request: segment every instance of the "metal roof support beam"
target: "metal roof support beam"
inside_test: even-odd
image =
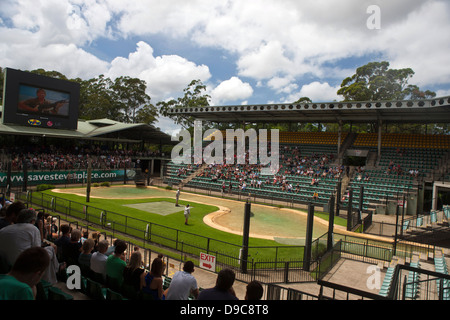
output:
[[[341,147],[341,141],[342,127],[343,123],[342,125],[342,120],[339,120],[338,134],[337,153],[339,155],[340,155]]]
[[[380,159],[381,155],[381,145],[382,133],[381,135],[382,127],[382,120],[380,119],[378,119],[378,147],[377,145],[378,151],[378,155],[377,159]]]

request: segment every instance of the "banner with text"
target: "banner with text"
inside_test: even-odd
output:
[[[27,173],[27,185],[52,184],[73,184],[87,182],[87,170],[71,170],[69,171],[31,171]],[[124,181],[124,169],[116,169],[112,170],[92,170],[91,177],[91,181],[92,183],[108,181],[112,182],[117,181]],[[24,177],[24,172],[11,172],[11,186],[14,187],[23,185]],[[7,172],[0,172],[0,186],[5,187],[7,183]],[[126,169],[127,180],[133,180],[135,176],[135,171],[132,169]]]

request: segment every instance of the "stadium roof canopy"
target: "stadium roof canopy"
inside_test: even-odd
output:
[[[139,143],[143,141],[148,143],[166,145],[175,144],[171,140],[171,136],[150,125],[141,123],[123,123],[108,119],[98,119],[96,120],[79,120],[77,130],[70,130],[46,128],[8,124],[0,123],[0,134],[21,135],[43,136],[48,137],[74,139],[101,140],[107,141]]]
[[[356,102],[352,101],[346,102],[331,102],[276,104],[214,106],[183,108],[175,108],[169,111],[169,115],[178,115],[191,116],[199,120],[219,122],[315,122],[329,123],[338,122],[365,123],[375,122],[390,123],[450,123],[450,96],[420,100],[378,101]]]

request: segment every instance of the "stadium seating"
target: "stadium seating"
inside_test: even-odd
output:
[[[421,148],[444,149],[448,149],[450,144],[450,136],[446,135],[435,135],[413,134],[391,133],[382,133],[381,138],[381,143],[382,147],[403,148]],[[373,147],[378,147],[378,133],[359,133],[353,144],[354,146]]]
[[[261,166],[257,164],[249,165],[236,164],[228,165],[210,165],[192,179],[187,185],[188,186],[218,191],[222,190],[222,185],[225,184],[225,189],[229,191],[229,185],[232,185],[232,192],[290,202],[301,202],[305,203],[311,201],[322,205],[328,202],[330,195],[335,191],[338,180],[343,168],[332,165],[337,153],[337,145],[317,144],[280,144],[280,170],[276,176],[260,176]],[[168,181],[178,183],[186,176],[176,177],[176,173],[182,165],[169,163],[167,173]],[[318,179],[318,184],[312,184],[312,178]],[[317,192],[317,200],[312,198]],[[321,141],[316,136],[316,142]],[[261,184],[256,182],[261,179]],[[277,179],[275,184],[273,178]],[[252,179],[254,182],[252,187]]]
[[[360,174],[355,172],[351,177],[346,193],[350,187],[353,189],[353,197],[352,206],[357,207],[359,203],[359,191],[361,186],[364,186],[364,209],[373,208],[378,204],[382,203],[388,199],[395,199],[405,193],[416,190],[414,184],[417,179],[422,179],[427,177],[431,177],[433,170],[437,169],[442,158],[447,154],[450,147],[450,141],[449,136],[443,135],[426,135],[404,134],[394,134],[386,133],[382,134],[381,147],[381,155],[377,162],[375,167],[368,167]],[[378,135],[375,133],[358,133],[351,148],[368,149],[376,152],[378,144]],[[343,204],[343,208],[348,206],[348,199],[344,199]],[[367,181],[363,178],[367,177]]]
[[[420,282],[420,273],[415,272],[413,271],[409,271],[407,279],[406,289],[405,294],[406,298],[412,299],[416,299],[419,293]],[[420,268],[420,261],[410,262],[410,266],[416,268]]]
[[[437,290],[438,294],[440,291],[440,287],[442,284],[443,288],[443,300],[450,300],[450,281],[447,279],[437,279],[436,282]],[[444,257],[445,256],[438,256],[434,258],[436,272],[442,273],[447,275],[448,273],[448,269],[446,261]]]
[[[388,295],[392,282],[395,268],[394,266],[390,266],[387,270],[387,271],[383,280],[382,285],[379,291],[379,294],[385,297]]]

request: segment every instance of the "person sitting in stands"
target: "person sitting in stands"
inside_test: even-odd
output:
[[[108,258],[106,254],[109,244],[107,240],[103,240],[99,242],[97,247],[97,251],[92,254],[90,261],[90,268],[92,272],[101,276],[101,279],[96,279],[100,282],[105,282],[106,280],[106,262]]]
[[[70,242],[66,244],[62,247],[62,252],[64,257],[64,261],[68,266],[73,265],[78,265],[78,258],[80,254],[82,245],[80,241],[81,237],[81,231],[78,229],[73,229],[71,233]]]
[[[32,209],[22,209],[17,218],[17,222],[6,227],[0,230],[0,252],[5,258],[7,263],[11,267],[14,265],[15,261],[22,251],[31,247],[41,247],[41,239],[39,231],[34,224],[35,224],[37,213]]]
[[[46,250],[40,247],[33,247],[25,250],[18,256],[12,268],[9,273],[0,275],[0,300],[34,300],[36,295],[36,284],[38,284],[50,263],[50,259]]]
[[[183,266],[183,270],[175,273],[166,292],[166,300],[188,300],[190,293],[196,298],[198,297],[199,291],[196,278],[192,274],[194,271],[194,263],[191,261],[186,261]]]
[[[58,258],[62,261],[66,261],[63,251],[63,248],[70,243],[71,226],[64,224],[60,226],[61,236],[54,242],[58,249],[57,252]]]
[[[141,252],[137,250],[132,253],[129,261],[123,272],[123,283],[131,286],[137,291],[135,292],[141,291],[145,284],[145,275],[146,275],[145,271],[142,267],[142,256]]]
[[[255,280],[254,280],[249,283],[248,284],[246,288],[245,300],[261,300],[261,299],[263,295],[263,288],[260,282]]]
[[[162,277],[163,269],[163,262],[161,258],[155,258],[152,263],[151,267],[150,272],[146,274],[145,279],[145,285],[142,290],[145,293],[151,295],[154,300],[164,300],[163,289],[163,281]]]
[[[126,266],[125,257],[125,252],[127,248],[127,244],[122,240],[117,240],[115,243],[115,249],[113,254],[109,256],[106,262],[106,272],[107,282],[110,281],[114,283],[114,286],[118,286],[120,288],[122,284],[123,280],[123,271]]]
[[[79,255],[78,260],[78,264],[83,272],[84,270],[84,274],[88,275],[90,270],[90,264],[92,256],[92,251],[94,247],[95,243],[93,239],[86,239],[83,243],[82,245],[81,252]]]
[[[5,214],[5,216],[0,219],[0,229],[1,229],[9,225],[16,223],[18,214],[21,210],[26,209],[26,207],[24,203],[20,201],[15,201],[15,202],[7,206]]]
[[[233,286],[235,279],[235,274],[233,270],[229,269],[222,269],[218,274],[216,281],[216,285],[212,288],[204,289],[199,293],[198,300],[238,300],[234,291]]]

